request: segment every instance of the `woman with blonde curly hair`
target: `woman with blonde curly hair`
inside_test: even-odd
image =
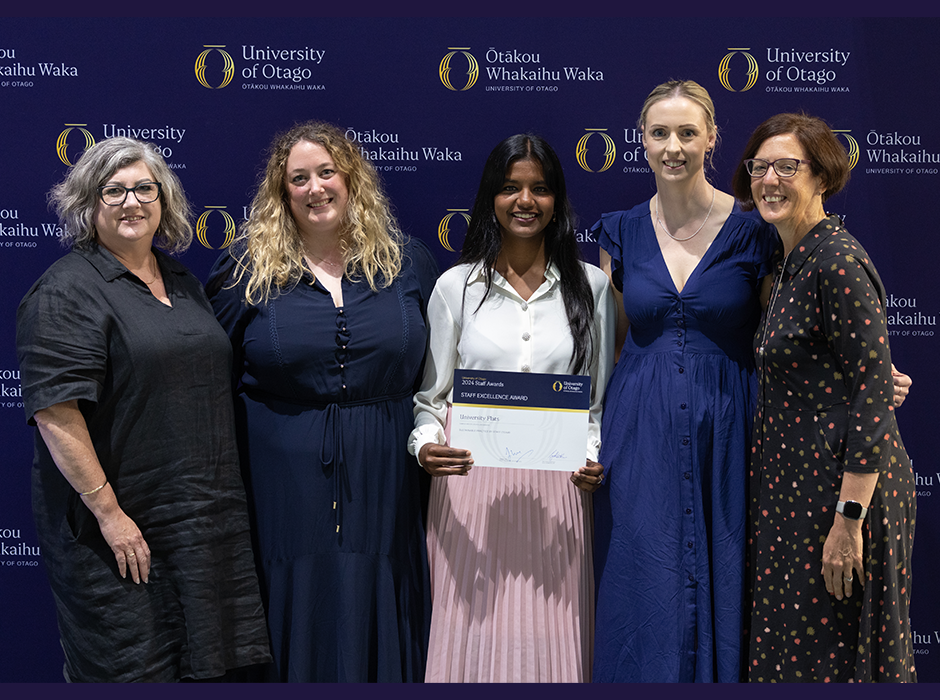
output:
[[[150,144],[117,137],[91,146],[50,194],[71,251],[55,262],[29,290],[17,311],[17,345],[27,422],[37,426],[32,476],[33,510],[42,552],[56,604],[66,680],[76,682],[167,682],[232,678],[229,671],[271,660],[251,543],[245,489],[239,468],[230,382],[231,349],[198,280],[180,263],[157,248],[181,253],[191,242],[190,208],[179,181]]]
[[[275,660],[267,679],[297,682],[423,681],[430,616],[429,585],[418,466],[405,448],[412,425],[412,397],[420,377],[426,345],[426,303],[437,276],[437,265],[426,246],[401,234],[374,168],[333,125],[307,121],[277,137],[271,147],[266,169],[239,239],[211,272],[208,288],[217,317],[229,333],[236,356],[235,377],[243,459],[253,517],[253,530]]]

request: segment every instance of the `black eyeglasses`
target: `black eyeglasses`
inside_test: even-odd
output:
[[[138,202],[142,204],[154,202],[159,198],[162,188],[161,182],[145,182],[133,187],[128,188],[118,185],[104,185],[97,188],[100,199],[107,205],[112,206],[122,205],[125,201],[128,193],[133,192]]]
[[[785,178],[794,176],[797,172],[800,164],[809,164],[811,161],[792,158],[782,158],[772,162],[761,159],[749,159],[745,161],[746,168],[751,177],[758,178],[764,177],[768,171],[768,169],[772,166],[777,175]]]

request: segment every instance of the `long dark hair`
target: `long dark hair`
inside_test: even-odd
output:
[[[494,201],[514,163],[521,160],[532,160],[541,166],[545,181],[555,198],[553,219],[544,230],[544,245],[547,265],[554,263],[560,274],[560,287],[574,347],[571,366],[574,374],[587,368],[593,353],[592,323],[594,314],[594,299],[586,274],[581,265],[582,258],[575,234],[576,220],[568,197],[562,166],[552,147],[541,137],[531,134],[517,134],[507,138],[493,149],[485,164],[466,235],[457,264],[482,264],[486,285],[484,301],[491,291],[494,268],[501,250],[502,234],[495,214]]]

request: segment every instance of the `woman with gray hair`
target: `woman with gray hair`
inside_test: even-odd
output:
[[[181,264],[154,246],[176,254],[185,250],[192,239],[190,207],[178,180],[151,144],[115,137],[90,147],[48,196],[63,226],[62,242],[72,249],[42,275],[22,300],[17,315],[17,347],[27,421],[37,427],[32,475],[33,510],[42,553],[56,604],[67,680],[78,682],[167,681],[221,679],[232,670],[270,660],[264,616],[251,548],[245,492],[239,471],[229,379],[232,351],[198,280]]]

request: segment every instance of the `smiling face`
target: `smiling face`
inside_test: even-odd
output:
[[[494,208],[504,241],[508,237],[527,239],[540,238],[545,228],[552,219],[554,212],[555,196],[546,183],[541,165],[533,159],[516,160],[510,167],[501,188],[494,198]]]
[[[771,166],[762,178],[752,178],[751,189],[753,199],[762,218],[777,227],[781,234],[798,239],[826,216],[821,194],[826,190],[821,179],[812,173],[810,164],[800,164],[796,174],[791,177],[781,178]],[[792,134],[784,134],[769,138],[762,143],[753,157],[771,162],[783,158],[809,160],[799,140]]]
[[[678,96],[661,100],[652,104],[646,114],[646,121],[643,127],[643,144],[646,149],[648,162],[658,181],[668,181],[686,179],[704,172],[706,154],[714,147],[717,135],[708,129],[705,112],[700,105],[685,97]]]
[[[300,232],[305,235],[316,235],[321,234],[336,235],[344,216],[349,197],[344,175],[337,170],[332,158],[324,147],[308,141],[299,141],[291,150],[286,163],[285,183],[291,212]]]
[[[110,206],[98,199],[93,217],[98,243],[118,256],[139,247],[149,249],[161,221],[162,207],[160,198],[150,203],[139,203],[135,193],[128,192],[123,204]],[[119,185],[126,188],[135,187],[144,182],[154,182],[155,180],[148,166],[141,160],[115,172],[103,185]]]

